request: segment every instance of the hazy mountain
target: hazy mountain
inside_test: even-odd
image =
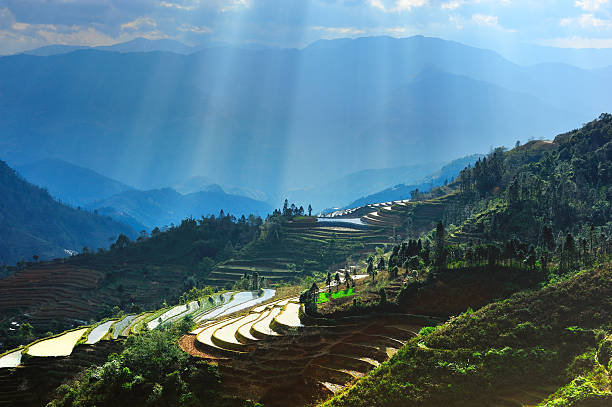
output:
[[[186,194],[204,191],[210,191],[225,192],[232,195],[238,195],[243,196],[260,201],[266,201],[268,198],[264,192],[253,189],[233,186],[220,186],[211,179],[204,176],[193,176],[175,185],[174,188],[178,193]]]
[[[99,174],[92,170],[57,159],[46,159],[15,168],[25,179],[34,184],[47,189],[52,196],[64,203],[74,206],[83,206],[134,188]]]
[[[220,188],[197,192],[183,195],[171,188],[148,190],[149,191],[130,190],[91,204],[89,208],[94,209],[99,213],[110,216],[129,224],[134,228],[151,230],[155,227],[169,226],[171,223],[178,224],[184,219],[188,217],[200,218],[201,216],[218,215],[221,209],[225,212],[237,216],[253,214],[264,217],[273,210],[267,203],[241,196],[225,194]]]
[[[175,40],[167,39],[158,39],[154,40],[142,38],[137,38],[129,41],[108,46],[93,47],[98,50],[120,52],[120,53],[139,52],[149,52],[156,51],[171,52],[181,54],[188,54],[196,51],[197,48],[192,47]]]
[[[87,46],[69,45],[64,45],[58,44],[56,45],[51,45],[40,47],[35,49],[29,50],[22,52],[24,54],[38,56],[47,56],[63,54],[79,50],[91,48]]]
[[[524,44],[520,46],[513,45],[500,49],[501,55],[520,65],[532,65],[546,63],[559,63],[572,65],[587,69],[599,68],[612,65],[612,48],[566,48],[552,47]]]
[[[200,48],[189,46],[178,41],[167,39],[161,39],[153,40],[142,38],[137,38],[133,40],[108,46],[99,46],[95,47],[72,45],[51,45],[29,50],[23,52],[23,54],[38,56],[47,56],[64,54],[83,49],[94,49],[104,51],[110,51],[123,53],[136,52],[147,52],[158,51],[171,52],[181,54],[189,54],[195,52]]]
[[[109,246],[121,232],[134,237],[134,230],[109,218],[95,215],[87,211],[74,209],[59,203],[52,198],[47,191],[29,183],[18,176],[16,172],[0,160],[0,232],[0,263],[13,264],[22,259],[31,262],[33,254],[42,259],[67,256],[66,250],[79,251],[85,246],[95,249]]]
[[[576,127],[605,110],[612,110],[612,70],[586,70],[553,64],[545,69],[515,65],[494,52],[434,38],[416,37],[401,39],[378,37],[319,42],[302,50],[217,47],[186,55],[165,52],[125,53],[84,50],[48,57],[17,55],[0,58],[0,150],[10,154],[14,162],[24,162],[52,156],[85,166],[140,189],[152,189],[200,174],[214,174],[215,183],[263,191],[271,202],[281,201],[286,190],[310,188],[367,168],[393,168],[410,163],[443,162],[490,146],[514,144],[516,139],[525,139]]]
[[[369,169],[350,174],[325,184],[311,188],[291,191],[287,193],[288,200],[304,206],[311,204],[315,212],[330,207],[342,207],[358,198],[377,192],[389,186],[404,182],[413,183],[432,173],[443,165],[439,163],[428,163],[417,165],[380,169]]]
[[[426,192],[435,187],[440,186],[455,179],[464,168],[469,165],[473,165],[478,159],[484,156],[480,154],[474,154],[469,156],[454,160],[444,166],[438,171],[427,176],[417,182],[410,184],[402,183],[356,200],[345,207],[345,209],[358,207],[373,203],[386,202],[407,199],[411,197],[410,192],[416,189],[422,192]]]

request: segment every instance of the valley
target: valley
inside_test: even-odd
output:
[[[0,8],[0,51],[10,46],[23,51],[0,57],[0,407],[540,407],[608,407],[612,405],[612,113],[612,76],[606,49],[575,50],[541,46],[551,41],[601,45],[612,26],[607,1],[575,1],[557,15],[551,5],[523,4],[516,16],[517,2],[441,2],[388,0],[359,2],[178,1],[155,4],[73,0],[68,2],[10,2]],[[445,31],[461,31],[451,39],[399,33]],[[543,30],[523,32],[537,13]],[[320,15],[321,8],[342,14],[342,19]],[[498,42],[508,40],[489,50],[472,45]],[[37,18],[34,8],[50,13],[48,21]],[[537,65],[519,65],[514,60],[545,62]]]

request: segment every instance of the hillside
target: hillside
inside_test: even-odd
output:
[[[412,191],[418,190],[422,193],[427,192],[434,187],[438,187],[455,179],[461,170],[467,166],[471,165],[483,156],[479,154],[475,154],[470,156],[455,160],[445,165],[439,170],[413,183],[399,183],[394,186],[366,196],[352,202],[345,207],[345,209],[353,208],[375,203],[395,201],[409,199]]]
[[[107,217],[99,216],[86,211],[74,209],[56,202],[47,191],[33,185],[20,178],[15,171],[0,160],[0,194],[3,198],[0,202],[0,262],[11,265],[23,259],[30,262],[35,254],[40,259],[48,259],[58,257],[67,257],[68,251],[80,251],[85,246],[94,249],[107,247],[122,233],[133,236],[135,232],[127,226],[119,223]]]
[[[209,48],[189,55],[161,52],[116,52],[85,50],[44,57],[17,55],[0,58],[0,79],[3,91],[0,101],[2,139],[0,148],[19,162],[33,161],[32,156],[53,156],[80,165],[96,168],[105,175],[142,189],[158,188],[198,174],[215,174],[217,183],[261,190],[272,199],[287,190],[325,184],[333,173],[335,178],[370,168],[395,168],[410,162],[442,162],[496,145],[513,145],[515,141],[575,127],[611,105],[610,72],[552,66],[549,72],[517,66],[493,52],[435,38],[415,37],[400,39],[378,37],[332,42],[324,47],[315,45],[302,49],[240,49],[228,47]],[[85,149],[82,144],[84,132],[88,135]],[[211,144],[212,134],[218,142]]]
[[[293,202],[300,202],[311,204],[315,213],[330,207],[342,207],[359,197],[371,194],[392,185],[396,185],[400,183],[413,183],[441,168],[442,163],[430,162],[426,163],[392,168],[368,169],[349,174],[337,179],[310,188],[287,191],[286,198]]]
[[[346,392],[323,404],[325,406],[488,406],[532,405],[544,399],[558,388],[571,382],[565,390],[549,400],[546,406],[603,406],[611,404],[609,358],[600,350],[610,342],[606,337],[612,330],[612,264],[608,263],[591,270],[585,271],[564,282],[552,285],[540,291],[520,293],[502,302],[491,304],[473,313],[465,313],[410,341],[389,361],[383,364],[365,379],[358,382]],[[561,404],[562,393],[566,404]]]
[[[16,167],[19,174],[32,184],[37,185],[48,190],[51,195],[62,202],[72,206],[85,206],[99,200],[133,189],[127,185],[99,174],[92,170],[57,159],[46,159]]]
[[[266,203],[242,196],[227,194],[218,186],[213,186],[208,190],[200,191],[183,195],[171,188],[145,191],[131,190],[91,203],[88,207],[97,211],[102,214],[124,222],[139,230],[143,228],[150,230],[154,228],[178,224],[184,219],[190,217],[198,218],[202,216],[217,215],[222,210],[226,213],[239,217],[243,215],[247,216],[251,214],[264,217],[273,209]]]

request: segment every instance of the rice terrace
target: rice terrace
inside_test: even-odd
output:
[[[535,1],[323,0],[0,0],[0,407],[612,407],[612,0]]]

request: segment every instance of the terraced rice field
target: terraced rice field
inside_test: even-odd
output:
[[[22,349],[20,349],[7,353],[0,357],[0,368],[10,368],[17,367],[21,363],[22,353]]]
[[[73,350],[71,355],[66,357],[35,357],[24,359],[19,367],[11,369],[4,368],[0,370],[0,407],[38,407],[46,405],[59,385],[68,381],[88,367],[95,364],[100,365],[106,361],[109,354],[120,351],[121,346],[118,342],[108,341],[100,341],[95,346],[85,345],[77,345]]]
[[[263,289],[263,295],[259,296],[257,292],[242,292],[234,294],[226,293],[226,300],[231,297],[231,300],[220,307],[197,318],[196,317],[196,322],[200,322],[217,318],[247,309],[270,299],[275,295],[276,291],[272,289]]]
[[[127,315],[122,319],[118,322],[115,323],[112,327],[113,331],[112,334],[112,338],[114,339],[118,339],[121,334],[131,323],[137,316],[135,315]]]
[[[156,328],[164,322],[170,319],[186,312],[189,310],[189,305],[183,304],[184,305],[179,305],[172,308],[164,313],[158,317],[147,323],[148,330],[152,330]]]
[[[292,280],[301,276],[303,272],[326,271],[330,265],[338,264],[344,262],[348,256],[363,252],[371,252],[375,246],[388,244],[388,234],[384,229],[367,226],[357,227],[349,223],[337,224],[332,221],[326,220],[325,222],[291,223],[284,225],[279,241],[273,243],[267,242],[258,242],[241,253],[239,257],[217,266],[206,279],[207,284],[218,286],[229,286],[239,280],[245,275],[251,275],[255,272],[273,283]],[[325,249],[325,259],[321,260],[321,249]]]
[[[348,384],[389,358],[427,322],[426,318],[412,315],[383,315],[368,317],[302,322],[299,317],[300,305],[292,298],[253,308],[248,314],[210,323],[183,337],[180,342],[182,348],[193,355],[217,360],[226,392],[257,400],[268,406],[304,406],[342,390]]]
[[[99,325],[92,329],[89,334],[85,343],[86,344],[95,344],[98,342],[107,334],[111,327],[117,320],[110,320]]]
[[[77,330],[69,332],[54,338],[43,340],[32,345],[28,349],[27,354],[31,356],[44,357],[52,357],[69,356],[78,341],[89,328],[82,328]]]

